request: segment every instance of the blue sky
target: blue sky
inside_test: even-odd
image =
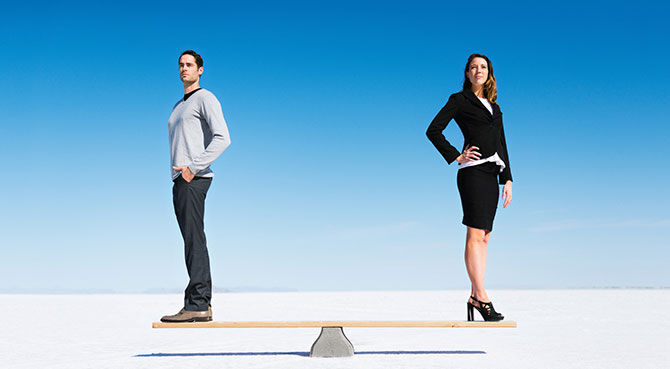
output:
[[[670,120],[665,113],[670,102],[669,33],[663,19],[670,7],[663,2],[592,3],[588,2],[477,4],[414,1],[403,3],[341,2],[217,3],[22,4],[7,8],[0,16],[2,55],[0,153],[5,160],[2,189],[0,281],[1,291],[95,291],[140,292],[155,289],[180,290],[186,285],[181,241],[171,204],[167,126],[171,107],[184,93],[176,71],[180,51],[194,48],[206,61],[201,85],[220,98],[233,143],[214,164],[215,178],[207,198],[206,223],[214,283],[219,288],[253,287],[316,290],[469,288],[463,262],[464,230],[455,179],[456,166],[448,166],[426,138],[425,129],[451,93],[460,90],[464,63],[473,51],[489,55],[496,74],[514,178],[514,199],[510,208],[499,209],[489,250],[487,285],[491,288],[556,288],[622,286],[669,286],[670,230],[668,171]],[[459,148],[463,138],[455,123],[446,128],[445,136]]]

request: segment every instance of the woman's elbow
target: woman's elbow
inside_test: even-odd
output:
[[[431,140],[432,140],[435,134],[435,130],[431,127],[428,127],[428,128],[425,133],[427,137]]]

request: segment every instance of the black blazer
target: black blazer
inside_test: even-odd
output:
[[[468,145],[477,146],[482,158],[487,158],[497,152],[506,166],[499,176],[499,183],[503,184],[512,179],[502,120],[502,113],[498,104],[492,102],[493,115],[488,110],[471,90],[463,90],[450,96],[448,101],[429,125],[426,134],[430,140],[447,162],[450,164],[462,153],[447,141],[442,133],[452,118],[456,121],[464,136],[464,148]]]

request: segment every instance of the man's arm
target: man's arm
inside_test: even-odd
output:
[[[192,162],[186,167],[195,175],[212,164],[215,159],[219,157],[224,150],[229,146],[231,142],[228,129],[222,112],[221,105],[214,95],[208,94],[202,100],[201,112],[209,127],[212,133],[212,140],[202,153],[193,158]]]

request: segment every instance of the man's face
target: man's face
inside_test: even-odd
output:
[[[190,83],[197,82],[203,72],[203,67],[199,67],[197,66],[195,57],[189,54],[185,54],[180,57],[179,62],[179,72],[180,78],[183,83]]]

